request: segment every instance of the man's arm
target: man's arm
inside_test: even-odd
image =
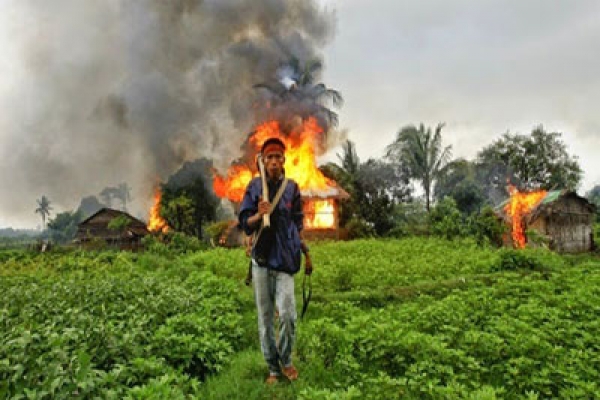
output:
[[[263,215],[269,213],[270,203],[267,201],[263,201],[260,195],[261,191],[260,187],[257,183],[258,181],[253,180],[248,185],[241,204],[239,214],[239,224],[247,235],[252,235],[252,233],[258,229]]]
[[[309,249],[305,242],[304,235],[303,224],[304,216],[301,195],[298,185],[296,185],[295,190],[294,196],[292,202],[292,215],[293,223],[296,224],[299,233],[301,250],[305,257],[305,274],[310,275],[312,272],[312,261],[310,255]]]
[[[265,201],[261,199],[258,204],[257,212],[247,218],[246,222],[249,227],[255,229],[259,226],[263,216],[268,213],[271,205],[268,201]]]
[[[301,249],[305,257],[305,274],[307,275],[311,275],[313,270],[312,260],[311,259],[310,255],[310,251],[304,240],[304,235],[303,230],[299,232],[301,244]]]

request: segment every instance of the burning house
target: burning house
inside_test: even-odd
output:
[[[532,230],[548,243],[548,247],[556,251],[572,253],[589,251],[593,249],[593,224],[595,213],[595,206],[582,197],[578,196],[575,192],[566,190],[540,191],[526,193],[517,191],[515,188],[511,188],[511,197],[496,208],[497,215],[510,225],[510,235],[506,237],[505,244],[519,248],[523,248],[529,241],[526,234],[526,230]]]
[[[348,194],[333,181],[324,176],[317,167],[315,153],[324,131],[313,117],[299,122],[299,124],[285,135],[278,121],[272,121],[259,125],[248,141],[248,146],[249,159],[254,160],[263,142],[269,137],[278,137],[287,145],[285,166],[286,176],[296,181],[300,188],[303,199],[305,238],[329,238],[340,239],[346,236],[339,226],[339,213],[340,201],[349,198]],[[243,197],[246,186],[253,177],[259,175],[255,164],[249,162],[245,164],[237,164],[230,167],[226,176],[215,175],[213,186],[214,190],[218,197],[227,199],[233,203],[236,210]]]
[[[142,248],[141,239],[149,233],[145,223],[137,219],[125,212],[108,208],[102,208],[79,224],[75,240],[75,243],[83,247],[87,247],[92,245],[98,241],[103,241],[110,246],[117,247],[121,249],[136,250]],[[118,229],[112,228],[111,223],[118,218],[122,220],[122,226]]]

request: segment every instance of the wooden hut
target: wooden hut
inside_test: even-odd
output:
[[[541,236],[547,239],[548,246],[552,249],[560,252],[571,253],[584,252],[593,250],[594,245],[593,234],[593,225],[595,217],[595,206],[586,199],[577,195],[575,192],[566,190],[556,190],[548,192],[542,201],[528,214],[524,218],[524,225],[526,229],[533,230]],[[503,204],[496,209],[506,221],[506,216],[503,211]]]
[[[310,240],[319,239],[326,239],[345,240],[348,236],[347,231],[339,226],[339,220],[340,202],[349,198],[349,194],[335,183],[324,190],[317,191],[313,190],[301,190],[301,194],[303,202],[304,224],[303,237]],[[233,220],[223,232],[223,233],[216,245],[227,247],[243,246],[246,242],[245,234],[238,225],[237,220]],[[234,203],[234,211],[237,216],[239,212],[240,203]],[[320,202],[327,202],[327,207],[314,207]],[[315,221],[321,221],[321,226],[317,226]]]
[[[122,249],[135,250],[142,248],[141,239],[150,233],[147,228],[145,223],[137,219],[125,212],[108,208],[102,208],[79,224],[75,240],[75,243],[83,247],[89,247],[99,242],[104,242],[108,245]],[[117,218],[120,218],[126,221],[121,229],[113,229],[109,228],[109,224]]]
[[[348,235],[346,230],[340,227],[339,223],[340,205],[341,201],[350,198],[349,194],[339,186],[333,184],[326,189],[318,191],[310,190],[302,190],[301,193],[303,201],[304,223],[304,237],[308,239],[347,239]],[[318,207],[317,204],[323,204],[325,202],[327,207]],[[321,225],[315,222],[321,220]]]

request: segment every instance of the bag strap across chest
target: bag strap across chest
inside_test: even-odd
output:
[[[289,179],[287,178],[286,177],[283,181],[272,202],[268,212],[269,216],[274,211],[278,204],[287,186]],[[256,245],[257,242],[259,237],[263,230],[263,226],[261,223],[261,226],[257,233],[255,234],[253,242],[252,251]]]

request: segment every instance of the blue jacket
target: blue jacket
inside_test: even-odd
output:
[[[298,184],[292,180],[288,180],[287,186],[278,204],[271,215],[271,223],[274,230],[275,240],[271,248],[265,267],[294,274],[300,269],[301,257],[300,232],[303,228],[303,215],[301,195]],[[246,234],[251,235],[261,226],[250,227],[247,222],[248,218],[257,213],[259,199],[262,194],[262,186],[260,177],[255,177],[248,185],[239,211],[239,221]],[[283,181],[282,177],[279,181],[268,181],[270,199],[271,203]],[[252,258],[256,258],[253,250]]]

